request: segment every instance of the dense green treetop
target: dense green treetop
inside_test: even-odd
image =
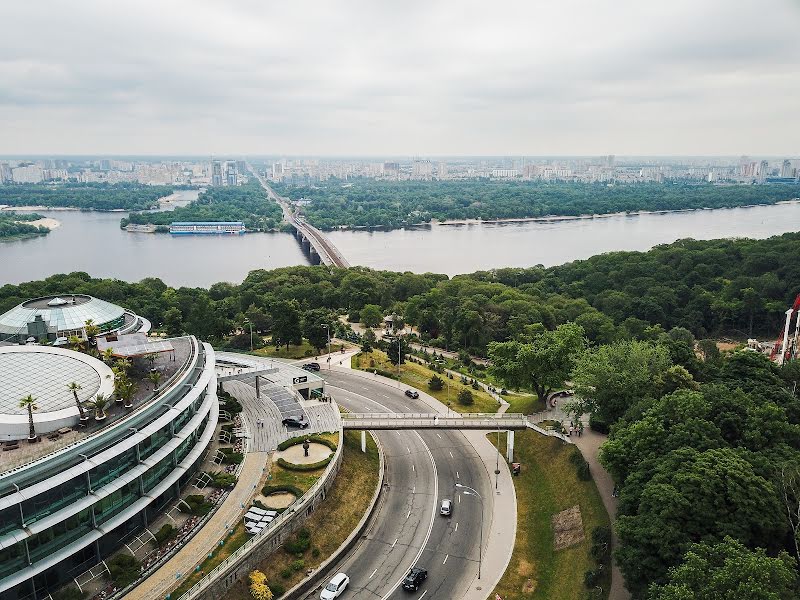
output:
[[[89,210],[142,210],[157,207],[157,199],[173,194],[173,187],[160,185],[155,186],[136,183],[119,183],[115,184],[99,183],[66,183],[57,185],[41,184],[20,184],[0,186],[0,205],[25,206],[68,207]]]
[[[267,197],[266,193],[256,180],[252,179],[242,186],[220,187],[210,187],[199,195],[198,199],[183,207],[177,207],[172,211],[150,212],[134,212],[120,222],[123,228],[129,223],[140,224],[168,225],[176,221],[243,221],[248,230],[265,231],[274,230],[282,217],[282,212],[279,206]]]
[[[273,184],[277,192],[294,200],[310,200],[311,204],[303,207],[302,212],[312,224],[324,229],[342,226],[355,227],[383,227],[394,228],[437,220],[481,219],[486,220],[556,216],[574,216],[636,211],[656,211],[730,207],[760,204],[770,204],[800,196],[800,185],[770,184],[757,186],[669,183],[610,184],[483,181],[406,181],[402,182],[359,180],[343,183],[339,179],[307,186]]]
[[[649,590],[648,600],[793,600],[800,596],[796,566],[789,554],[781,553],[776,557],[769,557],[763,549],[750,550],[740,542],[730,537],[725,537],[722,542],[715,544],[708,543],[692,544],[679,565],[671,569],[663,586],[655,585]]]
[[[22,213],[0,210],[0,240],[48,234],[50,230],[46,227],[29,224],[25,221],[34,221],[42,218],[42,215],[26,212]]]

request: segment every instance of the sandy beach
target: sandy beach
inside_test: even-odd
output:
[[[42,226],[46,227],[51,230],[60,227],[61,222],[55,219],[46,217],[37,220],[31,221],[25,221],[23,222],[31,225]]]

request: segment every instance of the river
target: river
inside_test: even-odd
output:
[[[504,266],[525,267],[540,264],[550,266],[614,250],[643,250],[682,238],[709,239],[727,237],[763,238],[786,232],[800,231],[800,203],[785,203],[769,206],[659,214],[623,215],[582,219],[489,224],[433,225],[394,231],[334,231],[328,235],[351,264],[379,269],[441,272],[451,275]],[[167,234],[130,233],[119,229],[119,220],[126,213],[111,213],[38,210],[39,214],[59,220],[62,225],[46,236],[0,243],[0,285],[43,278],[56,273],[84,271],[95,277],[113,277],[134,282],[153,275],[174,286],[208,286],[217,281],[241,282],[250,270],[309,264],[295,238],[287,233],[248,234],[237,236],[171,236]]]

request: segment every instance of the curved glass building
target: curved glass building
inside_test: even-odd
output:
[[[117,332],[126,333],[140,330],[144,320],[119,306],[91,296],[78,294],[71,294],[59,296],[50,296],[29,300],[0,315],[0,341],[24,343],[28,339],[54,341],[59,338],[67,338],[71,336],[86,337],[85,328],[86,322],[90,320],[98,327],[101,333]]]
[[[178,497],[180,488],[189,483],[202,461],[217,424],[218,413],[214,352],[210,345],[201,343],[194,336],[172,341],[182,349],[174,371],[158,393],[113,420],[73,433],[76,438],[54,450],[26,461],[20,459],[31,449],[46,450],[46,443],[6,442],[0,457],[0,596],[3,600],[42,599],[50,592],[100,562],[163,512],[169,503]],[[119,323],[119,312],[108,312],[104,324]],[[53,381],[54,393],[60,393],[66,381]],[[80,315],[94,319],[99,313],[91,310]],[[80,321],[64,321],[68,329]],[[17,447],[6,452],[6,445],[19,443]]]

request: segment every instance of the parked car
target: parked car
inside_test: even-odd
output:
[[[333,600],[341,595],[350,581],[348,576],[344,573],[340,573],[336,574],[322,591],[320,597],[321,600]]]
[[[302,366],[301,368],[307,371],[320,371],[320,366],[319,364],[315,362],[310,362],[312,363],[307,363]]]
[[[299,416],[291,416],[287,417],[282,420],[283,425],[290,427],[298,427],[304,429],[309,427],[309,423],[304,414]]]
[[[427,577],[427,572],[424,568],[413,567],[403,581],[402,586],[404,590],[415,592],[417,590]]]
[[[451,516],[452,512],[452,501],[449,499],[444,499],[441,501],[440,514],[444,516]]]
[[[415,390],[406,389],[405,394],[407,397],[415,399],[419,398],[419,392]]]

